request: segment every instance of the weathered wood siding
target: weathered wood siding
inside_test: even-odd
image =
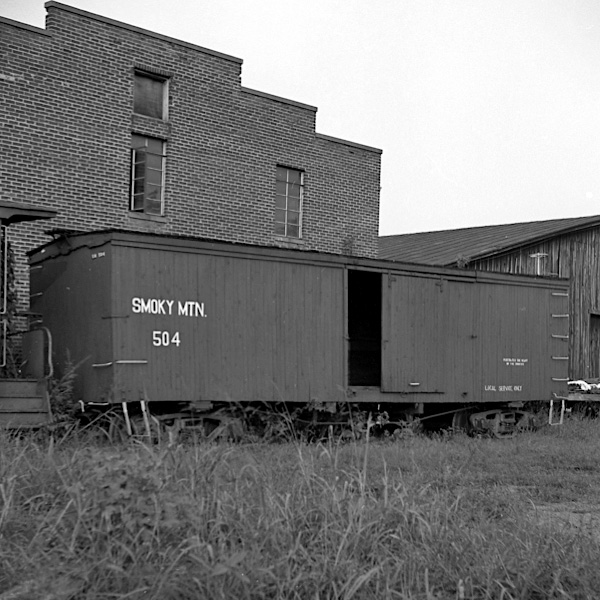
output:
[[[33,299],[31,309],[43,315],[43,324],[52,331],[58,361],[64,365],[66,352],[82,364],[78,370],[76,397],[91,401],[135,401],[146,398],[153,401],[333,401],[343,399],[346,369],[344,351],[344,270],[340,265],[312,264],[302,260],[282,261],[272,252],[248,251],[236,254],[234,245],[220,251],[187,243],[169,243],[163,238],[125,236],[125,241],[112,239],[110,234],[95,234],[73,239],[74,248],[57,245],[36,256],[32,270]]]
[[[526,400],[546,400],[563,388],[567,373],[567,363],[561,350],[561,338],[552,336],[566,335],[566,321],[554,318],[553,314],[567,311],[564,285],[553,290],[536,284],[536,280],[511,284],[505,281],[497,283],[455,279],[389,275],[384,286],[382,391],[422,394],[422,400],[430,402],[500,402]]]
[[[538,275],[536,259],[530,256],[539,253],[547,254],[540,262],[540,275],[570,278],[569,329],[569,378],[581,378],[597,376],[599,357],[595,355],[594,341],[591,337],[591,315],[600,314],[600,228],[592,228],[586,230],[560,236],[542,243],[528,246],[491,258],[471,262],[468,268],[509,273]]]
[[[447,338],[449,307],[444,289],[445,282],[437,278],[425,278],[389,274],[387,278],[387,286],[383,283],[382,342],[382,392],[407,392],[442,393],[446,392],[447,354],[444,342]]]
[[[0,428],[27,428],[38,427],[50,423],[50,415],[47,394],[46,380],[22,380],[0,380]]]
[[[272,402],[343,401],[348,387],[348,270],[364,269],[376,276],[358,281],[378,284],[376,318],[365,316],[365,325],[377,327],[381,317],[381,395],[409,402],[495,402],[548,399],[554,390],[566,389],[566,361],[552,359],[564,355],[558,347],[564,340],[551,335],[566,335],[567,320],[551,316],[567,312],[567,282],[367,260],[118,232],[79,235],[50,245],[32,257],[33,309],[43,315],[43,323],[53,334],[58,363],[64,363],[67,349],[80,365],[76,398],[88,401],[179,401]]]
[[[60,377],[65,366],[70,362],[77,364],[74,394],[76,399],[85,398],[96,399],[96,391],[104,386],[111,386],[105,372],[92,367],[98,356],[108,356],[111,342],[110,295],[112,291],[110,265],[111,246],[102,238],[90,237],[89,244],[68,256],[61,256],[61,243],[68,249],[69,241],[58,242],[52,260],[41,260],[31,267],[30,275],[31,287],[30,307],[32,312],[40,315],[41,323],[51,332],[52,358],[57,368],[56,376]],[[93,390],[93,395],[87,396]]]
[[[343,343],[344,322],[342,269],[264,259],[245,259],[239,257],[159,248],[141,248],[113,245],[114,284],[113,315],[127,315],[127,319],[114,319],[112,356],[124,359],[147,360],[147,365],[121,363],[115,371],[117,389],[134,398],[137,390],[146,390],[150,400],[277,401],[329,401],[343,399],[344,379]],[[133,298],[165,300],[160,315],[134,311]]]

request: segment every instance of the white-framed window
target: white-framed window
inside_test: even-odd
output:
[[[276,181],[276,193],[274,226],[275,234],[287,237],[296,238],[302,238],[302,211],[304,187],[304,172],[300,170],[281,166],[277,166]]]
[[[164,188],[165,142],[160,139],[132,134],[131,167],[130,210],[135,212],[161,216],[164,214]]]
[[[168,79],[161,76],[139,71],[135,71],[134,76],[134,93],[133,112],[137,114],[144,115],[163,120],[167,120],[168,116]]]

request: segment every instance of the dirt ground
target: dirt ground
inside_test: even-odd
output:
[[[574,529],[582,535],[588,535],[600,542],[600,504],[592,504],[585,502],[564,502],[566,503],[541,504],[535,505],[532,509],[532,514],[533,518],[538,520],[541,524],[559,529]]]

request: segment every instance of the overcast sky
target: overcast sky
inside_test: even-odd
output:
[[[241,83],[247,87],[317,106],[317,132],[382,148],[381,235],[600,214],[600,1],[592,0],[68,0],[66,4],[244,59]],[[0,0],[0,15],[43,28],[45,12],[43,0]]]

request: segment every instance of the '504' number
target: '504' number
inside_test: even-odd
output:
[[[180,343],[180,339],[179,332],[175,332],[174,335],[167,331],[154,330],[152,333],[152,342],[154,346],[163,347],[167,347],[173,345],[179,347]]]

